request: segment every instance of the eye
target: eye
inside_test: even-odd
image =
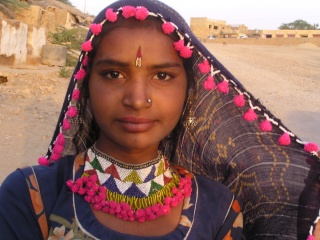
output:
[[[111,71],[107,72],[103,74],[106,78],[111,79],[117,79],[124,78],[124,76],[120,73],[116,71]]]
[[[157,73],[154,77],[155,79],[162,80],[166,81],[171,79],[172,77],[172,76],[168,74],[163,72],[161,72]]]

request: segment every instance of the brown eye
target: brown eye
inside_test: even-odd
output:
[[[110,79],[114,79],[123,78],[123,75],[120,73],[116,71],[109,71],[111,72],[107,72],[105,75],[106,77]]]
[[[155,79],[162,80],[166,81],[167,80],[171,79],[173,77],[171,76],[170,75],[166,73],[160,72],[161,73],[157,73],[155,76]]]

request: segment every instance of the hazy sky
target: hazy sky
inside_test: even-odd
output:
[[[320,24],[320,0],[162,0],[162,1],[175,9],[184,17],[188,24],[190,23],[190,17],[206,17],[219,20],[225,20],[229,24],[245,24],[250,29],[276,29],[283,23],[289,23],[299,19],[304,20],[311,24]],[[95,15],[106,6],[114,1],[106,0],[70,0],[79,10],[84,11],[85,1],[86,1],[86,12]],[[196,2],[197,6],[192,5]]]

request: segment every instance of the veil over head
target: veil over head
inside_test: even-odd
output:
[[[39,163],[47,165],[65,155],[75,154],[88,148],[90,144],[87,140],[93,117],[91,113],[90,104],[86,104],[86,118],[81,118],[77,115],[81,110],[78,103],[81,93],[80,88],[82,81],[88,77],[88,55],[92,50],[92,40],[100,34],[102,26],[107,22],[116,22],[120,14],[125,18],[135,18],[140,22],[148,17],[158,18],[162,25],[163,34],[178,34],[180,40],[173,43],[182,58],[190,58],[193,64],[192,70],[196,79],[196,97],[193,101],[193,111],[198,123],[194,128],[186,127],[180,129],[178,139],[165,142],[164,148],[171,161],[185,167],[191,171],[221,182],[228,186],[243,201],[244,227],[244,234],[247,239],[306,239],[312,230],[315,221],[319,215],[320,201],[320,164],[317,154],[318,148],[316,144],[304,142],[293,133],[249,92],[242,85],[202,44],[192,32],[188,25],[176,11],[161,2],[154,0],[120,0],[103,9],[91,25],[75,70],[70,82],[58,122],[46,156],[39,159]],[[83,124],[78,149],[72,140],[77,132],[80,124]]]

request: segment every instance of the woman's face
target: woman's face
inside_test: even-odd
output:
[[[108,33],[101,41],[93,61],[89,84],[89,94],[95,119],[100,128],[100,135],[97,144],[102,151],[115,157],[121,156],[121,152],[129,153],[148,153],[153,156],[157,151],[160,141],[172,131],[181,116],[186,96],[187,80],[182,60],[174,48],[172,40],[161,32],[152,28],[117,28]],[[135,65],[139,48],[142,61],[141,67]],[[151,99],[151,104],[146,100]]]

